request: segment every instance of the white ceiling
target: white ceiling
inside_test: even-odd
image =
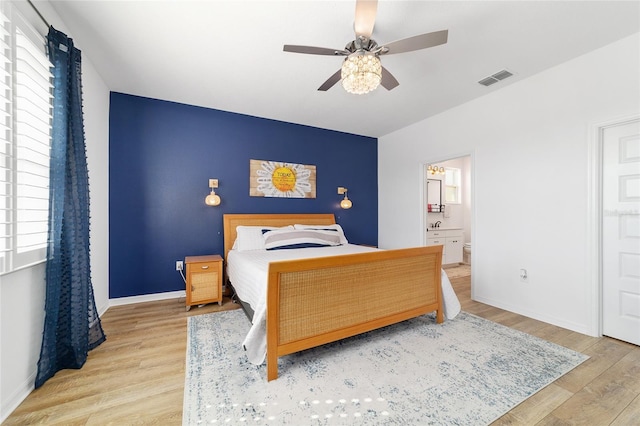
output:
[[[306,55],[282,52],[283,44],[296,44],[342,49],[353,37],[354,1],[148,1],[50,0],[86,57],[91,60],[111,90],[115,91],[375,137],[384,135],[455,106],[504,87],[546,69],[640,31],[640,1],[380,1],[373,38],[380,44],[432,31],[449,29],[448,44],[424,50],[382,57],[383,64],[401,83],[392,92],[381,88],[367,95],[350,95],[338,84],[325,93],[316,89],[341,66],[342,57]],[[504,68],[516,75],[490,87],[480,86],[477,81]]]

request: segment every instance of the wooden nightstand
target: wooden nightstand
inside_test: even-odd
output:
[[[207,255],[205,256],[189,256],[185,257],[186,271],[186,309],[189,310],[192,305],[198,305],[217,302],[222,305],[223,260],[221,256],[217,255]]]

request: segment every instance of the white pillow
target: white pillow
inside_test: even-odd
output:
[[[263,236],[263,230],[288,229],[293,230],[293,226],[289,225],[281,228],[265,226],[237,226],[236,229],[237,236],[234,245],[234,249],[240,251],[265,250],[265,244]]]
[[[291,230],[274,230],[265,232],[264,235],[265,246],[266,250],[289,249],[336,246],[341,245],[340,236],[335,230],[293,229]]]
[[[307,225],[295,224],[294,227],[296,229],[304,229],[327,230],[332,230],[338,233],[340,237],[340,242],[344,245],[348,244],[348,241],[341,226],[339,224],[323,225]]]

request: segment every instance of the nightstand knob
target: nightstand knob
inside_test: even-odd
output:
[[[209,267],[209,265],[205,265],[200,268],[204,269],[208,269]]]

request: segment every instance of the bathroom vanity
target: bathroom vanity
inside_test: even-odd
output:
[[[427,231],[427,245],[443,245],[443,252],[442,265],[461,263],[463,260],[463,246],[464,242],[463,231],[461,228],[429,228]]]

